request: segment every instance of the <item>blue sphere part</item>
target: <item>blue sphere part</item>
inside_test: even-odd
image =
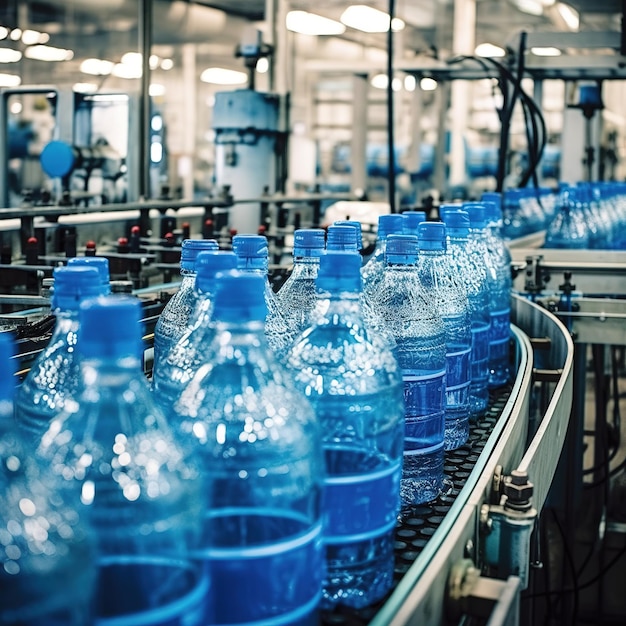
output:
[[[93,256],[95,257],[75,257],[68,260],[67,266],[72,267],[83,266],[96,268],[98,272],[101,284],[108,286],[110,281],[109,260],[105,257]]]
[[[40,157],[40,161],[43,171],[52,178],[63,177],[67,176],[72,170],[75,164],[76,159],[74,149],[65,142],[57,140],[53,140],[46,145],[42,151]]]
[[[219,272],[215,278],[215,286],[213,316],[214,321],[241,323],[253,321],[264,321],[267,314],[267,308],[265,297],[266,278],[260,274],[253,273],[236,270],[231,270],[224,272]]]
[[[210,250],[200,252],[196,259],[196,288],[203,292],[211,292],[214,290],[215,280],[217,273],[226,271],[237,268],[237,257],[233,252],[229,251]]]
[[[361,289],[361,272],[360,272],[362,261],[360,254],[354,251],[345,251],[331,250],[324,253],[320,258],[320,266],[316,282],[316,285],[319,290],[328,291],[332,293],[345,292],[359,292]]]
[[[325,247],[325,233],[323,229],[297,229],[294,233],[294,242],[293,257],[319,257],[322,253]]]
[[[182,241],[181,262],[181,269],[192,271],[195,271],[195,265],[198,254],[204,251],[218,250],[219,246],[216,240],[212,239],[186,239]]]
[[[100,274],[97,268],[93,266],[74,264],[55,268],[53,275],[54,280],[51,304],[53,310],[57,309],[71,311],[78,311],[80,303],[87,298],[105,295],[107,287],[100,281]]]
[[[87,299],[80,304],[79,317],[81,332],[80,342],[77,343],[77,349],[84,358],[121,358],[130,356],[141,358],[142,330],[141,318],[142,310],[140,300],[136,298],[116,295]]]

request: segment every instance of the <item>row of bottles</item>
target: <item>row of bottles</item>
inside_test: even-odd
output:
[[[376,252],[362,264],[359,223],[335,223],[325,231],[313,229],[295,231],[293,272],[277,294],[269,286],[267,240],[261,236],[235,235],[231,251],[221,251],[211,242],[184,241],[181,263],[182,284],[157,323],[152,390],[142,373],[140,305],[136,299],[107,295],[106,283],[94,267],[56,268],[53,301],[58,328],[16,394],[16,421],[21,435],[37,453],[32,461],[50,480],[50,493],[61,494],[94,540],[89,559],[94,590],[89,607],[99,624],[315,624],[319,608],[364,607],[384,597],[392,586],[394,529],[400,509],[435,499],[442,487],[444,450],[461,446],[467,439],[470,419],[478,420],[487,406],[488,390],[508,381],[508,296],[510,273],[496,205],[490,202],[442,207],[443,223],[426,223],[424,214],[381,216]]]

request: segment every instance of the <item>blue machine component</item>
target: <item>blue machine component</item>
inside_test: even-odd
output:
[[[215,132],[216,154],[215,181],[218,186],[229,185],[234,199],[245,199],[258,197],[267,189],[270,193],[274,191],[277,174],[276,157],[276,143],[279,132],[279,95],[263,93],[247,89],[229,92],[217,92],[213,114],[213,128]],[[240,233],[256,233],[260,222],[260,203],[251,203],[237,206],[231,210],[230,225]]]
[[[76,157],[74,149],[65,142],[57,140],[53,140],[46,145],[42,151],[40,156],[40,160],[43,171],[52,178],[63,178],[71,173],[76,162]]]

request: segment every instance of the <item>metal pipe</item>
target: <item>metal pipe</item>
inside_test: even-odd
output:
[[[139,105],[137,130],[138,168],[138,191],[139,197],[144,199],[150,197],[150,181],[149,174],[150,152],[149,147],[151,123],[151,105],[149,93],[151,73],[149,59],[151,50],[153,23],[153,0],[138,0],[138,47],[142,57],[142,72],[140,86]]]

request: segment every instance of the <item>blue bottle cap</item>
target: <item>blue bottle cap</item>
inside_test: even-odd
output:
[[[418,228],[418,250],[437,250],[444,251],[446,248],[446,229],[444,224],[440,222],[422,222]]]
[[[127,357],[141,358],[142,346],[141,302],[137,298],[117,295],[111,295],[87,300],[81,303],[79,313],[79,319],[81,330],[80,340],[77,344],[77,349],[83,358],[106,358],[115,359]]]
[[[459,209],[446,211],[442,215],[442,219],[446,227],[447,235],[458,238],[466,238],[469,233],[470,224],[469,217],[466,211]]]
[[[327,228],[327,239],[326,246],[327,250],[336,250],[359,251],[358,242],[358,234],[354,226],[333,224]]]
[[[440,205],[438,210],[440,218],[444,223],[447,223],[444,217],[446,214],[459,211],[459,210],[463,210],[463,205],[459,203],[445,203]]]
[[[362,233],[362,226],[360,222],[355,220],[337,220],[332,224],[340,226],[350,226],[354,228],[357,232],[356,243],[357,241],[357,250],[361,250],[363,248]]]
[[[485,206],[481,203],[471,202],[463,203],[463,210],[467,212],[470,220],[470,229],[482,230],[486,228],[488,224],[486,217],[486,213]]]
[[[334,293],[345,292],[360,292],[362,283],[360,270],[362,262],[360,254],[354,251],[345,251],[331,250],[322,255],[320,259],[320,267],[316,282],[317,289],[323,291]]]
[[[63,177],[67,176],[73,169],[75,162],[75,153],[73,147],[63,141],[53,140],[44,147],[40,155],[40,161],[43,171],[52,178]]]
[[[109,267],[109,260],[105,257],[93,256],[95,257],[75,257],[68,260],[67,265],[70,266],[85,266],[94,267],[98,270],[100,278],[100,282],[109,289],[110,276]]]
[[[480,200],[484,206],[485,210],[485,218],[488,224],[497,223],[501,221],[503,216],[501,208],[494,202],[489,200]]]
[[[200,252],[196,259],[196,274],[195,285],[197,289],[203,292],[213,293],[215,286],[215,277],[218,272],[222,272],[237,268],[237,257],[233,252],[229,251],[210,250]]]
[[[219,248],[217,241],[212,239],[186,239],[182,241],[181,262],[181,269],[191,271],[195,271],[195,264],[198,254],[203,251],[212,250],[218,250]]]
[[[264,321],[268,312],[265,300],[265,289],[266,281],[262,275],[234,270],[217,273],[214,297],[213,320],[227,322],[244,323],[252,321]]]
[[[10,332],[0,332],[0,403],[7,402],[12,402],[16,385],[16,380],[14,376],[15,368],[12,358],[14,354],[14,342]],[[6,412],[0,410],[0,415]]]
[[[502,203],[502,194],[498,192],[484,192],[481,197],[481,202],[487,202],[487,201],[495,203],[497,207],[501,209]]]
[[[408,234],[418,235],[418,228],[419,224],[426,221],[427,217],[425,211],[406,211],[401,214],[404,216],[404,225],[403,232]]]
[[[256,235],[235,235],[232,241],[232,248],[238,259],[238,268],[244,270],[267,270],[269,259],[269,255],[268,242],[266,236]]]
[[[411,265],[415,264],[417,260],[418,250],[418,239],[416,235],[404,234],[388,235],[385,256],[386,263],[390,264]]]
[[[405,218],[402,214],[384,214],[379,216],[378,221],[378,227],[377,236],[378,240],[385,240],[388,235],[393,234],[401,234],[403,230]]]
[[[108,281],[106,287],[101,281],[101,276],[96,267],[79,264],[74,264],[63,267],[56,267],[53,273],[54,283],[51,304],[53,310],[78,311],[81,302],[85,299],[105,295],[108,289]]]
[[[294,242],[293,257],[320,257],[324,250],[325,244],[325,233],[323,229],[297,229],[294,233]]]

